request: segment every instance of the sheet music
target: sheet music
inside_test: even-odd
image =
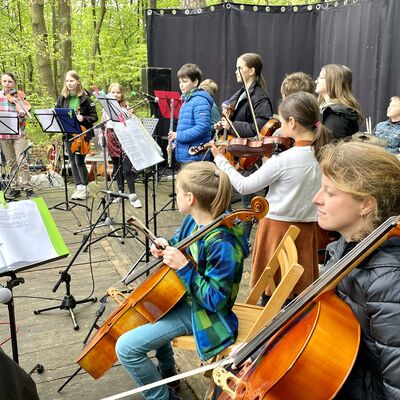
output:
[[[51,242],[36,203],[30,200],[24,201],[12,202],[8,203],[6,207],[0,206],[0,273],[12,270],[16,270],[22,267],[57,257],[59,257]]]
[[[114,124],[114,130],[122,147],[135,169],[139,171],[159,163],[164,160],[161,155],[162,154],[162,150],[147,131],[137,117],[133,116],[124,123],[120,122]]]
[[[19,122],[18,113],[14,111],[8,111],[10,112],[3,111],[1,112],[0,113],[0,130],[2,134],[18,135],[19,131]]]
[[[41,126],[43,131],[52,133],[57,132],[62,132],[62,130],[56,118],[55,119],[54,110],[52,109],[35,109],[35,114]]]

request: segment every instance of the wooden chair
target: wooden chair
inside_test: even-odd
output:
[[[304,270],[302,266],[298,264],[298,260],[297,249],[294,242],[300,232],[299,228],[291,225],[280,243],[255,286],[244,303],[235,303],[233,310],[239,319],[238,337],[234,345],[230,346],[219,353],[218,357],[228,355],[234,346],[250,340],[258,331],[271,321],[274,316],[279,312],[285,302],[289,297]],[[193,336],[178,336],[173,341],[173,347],[189,350],[196,351],[195,341]],[[258,300],[268,286],[271,293],[270,301],[263,307],[257,305]],[[275,274],[279,269],[281,278],[279,284],[275,284]]]

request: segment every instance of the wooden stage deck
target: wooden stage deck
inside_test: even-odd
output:
[[[63,271],[68,265],[80,246],[84,237],[82,233],[74,234],[79,229],[77,219],[84,226],[88,224],[89,214],[84,207],[74,207],[73,211],[50,210],[70,252],[70,257],[21,272],[16,275],[24,278],[25,283],[14,288],[15,314],[18,327],[18,344],[20,364],[26,371],[30,371],[37,363],[41,363],[45,369],[42,374],[34,373],[33,378],[36,383],[41,400],[74,400],[79,399],[96,400],[131,389],[133,384],[122,366],[114,365],[103,377],[96,381],[83,370],[58,394],[57,390],[78,367],[75,360],[82,350],[82,343],[94,321],[100,302],[78,304],[74,310],[80,329],[75,331],[68,311],[58,309],[34,315],[33,310],[60,304],[65,294],[65,283],[61,284],[56,293],[51,292],[59,277],[59,271]],[[124,286],[118,283],[131,267],[144,253],[143,237],[140,233],[137,238],[127,237],[123,243],[116,237],[106,237],[90,246],[90,251],[80,253],[69,271],[71,278],[71,293],[77,301],[91,296],[103,297],[107,288],[114,286],[124,290]],[[171,210],[170,204],[165,210],[157,214],[157,234],[167,237],[171,236],[183,217],[177,211]],[[202,376],[195,376],[184,381],[181,385],[181,398],[187,400],[204,398],[208,380]],[[176,357],[178,369],[182,372],[201,366],[194,352],[177,351]],[[64,200],[64,188],[50,187],[36,190],[37,194],[44,198],[49,208]],[[156,210],[159,210],[170,201],[171,181],[163,177],[156,188]],[[0,342],[9,336],[8,317],[7,307],[0,304]],[[248,291],[250,259],[247,260],[239,299],[243,299]],[[145,207],[136,210],[126,201],[126,217],[133,215],[145,221]],[[122,221],[121,212],[121,202],[110,206],[110,216],[117,222]],[[93,214],[92,220],[96,220],[99,214],[98,207],[102,196],[100,192],[94,199]],[[110,226],[94,229],[93,238],[99,237],[111,231]],[[153,215],[153,191],[150,183],[148,190],[150,218]],[[144,204],[145,186],[140,181],[137,185],[137,194]],[[106,318],[115,307],[109,298],[102,320]],[[1,346],[7,354],[12,355],[10,340]],[[104,187],[103,182],[89,184],[93,192]],[[140,394],[125,398],[130,399],[141,399]],[[4,284],[8,277],[1,277],[0,283]],[[91,206],[92,197],[86,203]],[[144,261],[139,263],[138,267],[144,265]],[[72,185],[68,191],[72,192]]]

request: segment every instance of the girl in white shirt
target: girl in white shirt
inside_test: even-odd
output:
[[[321,147],[331,141],[331,133],[319,122],[319,110],[317,101],[311,93],[300,92],[287,96],[282,102],[279,108],[279,115],[281,123],[281,136],[291,138],[295,141],[293,147],[268,159],[256,172],[246,178],[236,171],[222,155],[224,150],[213,145],[212,150],[217,166],[228,175],[232,184],[239,193],[246,194],[262,190],[269,186],[269,190],[266,198],[269,203],[269,211],[265,219],[258,224],[253,252],[252,271],[250,285],[254,286],[271,257],[290,225],[296,225],[301,229],[300,234],[296,241],[300,263],[305,270],[294,290],[294,295],[298,294],[313,282],[318,276],[318,262],[317,258],[318,244],[318,230],[316,208],[312,201],[313,196],[317,193],[321,184],[321,173],[318,161],[318,155]],[[269,298],[265,294],[261,300],[264,305]]]

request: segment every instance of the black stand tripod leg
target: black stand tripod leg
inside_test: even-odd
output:
[[[37,315],[43,312],[53,310],[55,309],[68,310],[73,323],[74,330],[78,330],[79,326],[76,320],[73,310],[77,304],[80,304],[90,302],[96,302],[97,298],[95,297],[77,301],[75,299],[71,294],[70,289],[70,285],[71,277],[68,272],[64,271],[65,272],[61,272],[61,277],[58,283],[56,284],[57,288],[61,282],[65,282],[66,286],[66,294],[60,305],[34,310],[34,314]],[[52,292],[55,292],[54,288]]]
[[[64,387],[81,371],[82,367],[79,367],[64,383],[57,391],[57,392],[61,392]]]

